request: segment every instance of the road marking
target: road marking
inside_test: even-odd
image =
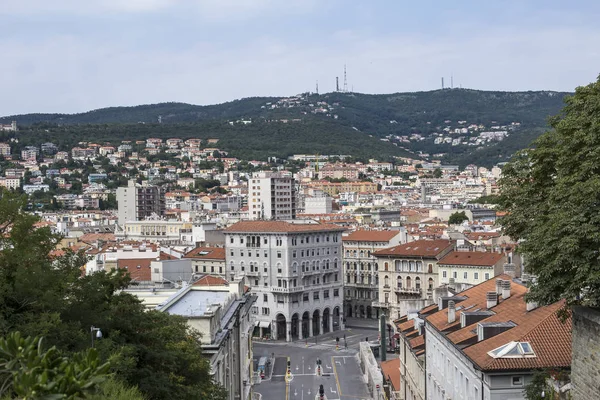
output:
[[[341,399],[342,394],[341,387],[339,381],[335,364],[332,363],[337,387]],[[331,357],[332,361],[335,361],[333,356]],[[337,364],[337,361],[336,362]]]
[[[341,365],[341,362],[337,361],[335,361],[335,363]]]
[[[334,388],[330,387],[331,394],[332,393],[338,394],[337,393],[337,392],[332,389]]]

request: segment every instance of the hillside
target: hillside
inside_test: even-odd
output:
[[[162,128],[111,127],[123,138],[134,139],[131,132],[142,131],[162,133],[167,132],[172,136],[183,137],[191,130],[203,132],[210,125],[210,137],[222,138],[222,145],[225,150],[248,152],[261,156],[309,152],[331,153],[372,154],[372,150],[383,148],[385,155],[407,155],[403,150],[425,154],[425,158],[441,159],[445,162],[463,165],[476,161],[480,165],[491,165],[506,160],[517,150],[526,146],[546,128],[547,118],[560,112],[566,93],[549,91],[517,92],[480,91],[465,89],[447,89],[425,92],[368,95],[357,93],[304,94],[285,98],[253,97],[216,105],[200,106],[181,103],[166,103],[128,107],[111,107],[78,114],[27,114],[0,118],[0,124],[16,120],[20,127],[42,123],[60,126],[70,131],[77,131],[79,140],[86,140],[84,124],[156,124]],[[240,138],[248,139],[249,134],[267,142],[253,148],[238,142]],[[272,123],[284,124],[289,122],[290,126],[275,130],[272,126],[258,132],[255,127],[265,127]],[[365,134],[393,143],[396,148],[381,143],[370,145],[376,141]],[[234,122],[241,120],[253,121],[243,128]],[[228,122],[234,123],[236,134],[231,133]],[[79,126],[72,129],[67,126]]]

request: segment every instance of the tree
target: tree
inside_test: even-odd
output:
[[[4,191],[0,193],[0,265],[0,337],[19,330],[24,336],[44,336],[47,343],[68,355],[89,348],[89,330],[91,325],[100,327],[105,337],[96,346],[102,361],[110,360],[112,372],[129,385],[138,387],[149,400],[170,398],[187,399],[224,399],[224,389],[216,385],[210,377],[208,360],[202,356],[199,333],[189,329],[185,318],[155,311],[146,311],[142,303],[135,297],[121,291],[130,284],[130,276],[122,269],[82,276],[81,268],[86,262],[85,254],[68,251],[58,255],[53,252],[60,238],[45,227],[37,228],[38,217],[24,212],[27,197]]]
[[[527,272],[536,276],[528,298],[541,304],[549,304],[565,298],[568,304],[579,304],[595,307],[600,307],[600,258],[597,253],[600,246],[600,168],[598,164],[600,153],[600,138],[598,134],[600,123],[600,79],[585,87],[578,87],[574,95],[565,99],[566,104],[561,114],[550,119],[551,130],[539,137],[532,148],[517,153],[503,170],[500,182],[501,197],[500,204],[508,213],[501,221],[507,235],[520,242],[518,249],[525,256]]]
[[[443,174],[441,169],[440,168],[436,168],[433,172],[433,178],[438,178],[436,179],[442,178]]]
[[[43,349],[43,338],[22,337],[19,332],[13,332],[4,339],[0,339],[0,396],[18,396],[25,399],[59,399],[72,400],[84,398],[89,394],[94,393],[99,385],[105,380],[109,367],[108,363],[101,364],[96,349],[91,349],[66,357],[54,346],[47,350]]]
[[[461,224],[466,220],[468,220],[468,216],[467,218],[465,211],[460,211],[462,212],[456,212],[450,215],[448,222],[449,225]]]

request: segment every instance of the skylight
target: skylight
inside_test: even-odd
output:
[[[525,358],[536,357],[536,356],[529,342],[516,342],[512,341],[491,351],[487,354],[494,358]]]

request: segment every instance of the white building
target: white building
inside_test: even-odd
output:
[[[282,221],[243,221],[235,224],[225,230],[226,255],[226,268],[233,278],[244,278],[245,282],[258,297],[254,310],[261,336],[269,334],[276,339],[290,341],[294,338],[301,339],[343,328],[343,295],[341,257],[343,228],[339,226],[299,220],[293,223]]]
[[[282,173],[260,172],[253,175],[248,182],[248,197],[249,217],[254,220],[259,219],[286,220],[296,219],[296,196],[295,181],[292,177]]]
[[[332,212],[332,208],[333,200],[330,196],[324,194],[319,196],[306,196],[304,199],[304,213],[309,215],[322,214],[329,214]]]
[[[199,331],[202,335],[202,351],[210,360],[211,374],[215,382],[227,389],[227,400],[249,400],[251,393],[251,375],[253,358],[251,342],[251,334],[254,327],[254,320],[251,314],[251,309],[256,297],[246,292],[242,281],[228,282],[221,278],[207,275],[192,285],[183,288],[159,306],[157,310],[187,318],[189,326]]]

